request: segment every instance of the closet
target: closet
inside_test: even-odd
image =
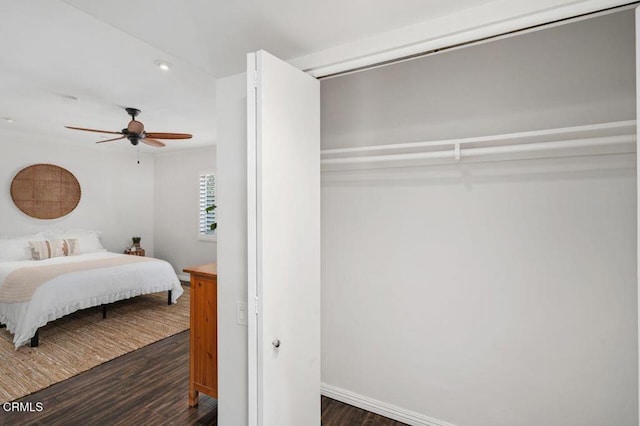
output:
[[[625,10],[351,74],[324,79],[321,84],[322,393],[412,424],[495,426],[500,425],[638,425],[637,242],[635,11]]]

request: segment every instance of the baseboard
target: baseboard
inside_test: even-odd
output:
[[[186,274],[177,274],[178,279],[182,281],[190,281],[190,275]]]
[[[379,401],[350,391],[323,383],[321,385],[321,394],[325,396],[342,402],[407,424],[413,426],[456,426],[450,423],[432,418],[403,408]]]

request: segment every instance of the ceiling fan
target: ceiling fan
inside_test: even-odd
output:
[[[91,129],[78,127],[64,126],[70,129],[109,134],[117,134],[122,136],[116,138],[99,141],[95,143],[101,143],[115,141],[127,138],[134,146],[142,142],[148,145],[156,147],[164,147],[166,144],[157,139],[188,139],[192,138],[192,134],[176,133],[170,133],[148,132],[145,131],[143,123],[134,119],[142,112],[138,109],[134,108],[124,108],[132,118],[126,127],[119,132]]]

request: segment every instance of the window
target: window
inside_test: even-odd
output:
[[[211,173],[200,173],[199,194],[199,237],[202,239],[213,239],[216,234],[215,230],[211,230],[211,225],[216,223],[216,214],[215,209],[207,211],[210,206],[215,206],[215,174]]]

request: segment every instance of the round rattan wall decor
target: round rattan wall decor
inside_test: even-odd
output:
[[[50,164],[36,164],[25,168],[16,174],[11,184],[11,196],[16,206],[24,213],[31,217],[41,219],[53,219],[63,217],[75,209],[81,199],[81,190],[79,182],[72,173],[61,167]]]

